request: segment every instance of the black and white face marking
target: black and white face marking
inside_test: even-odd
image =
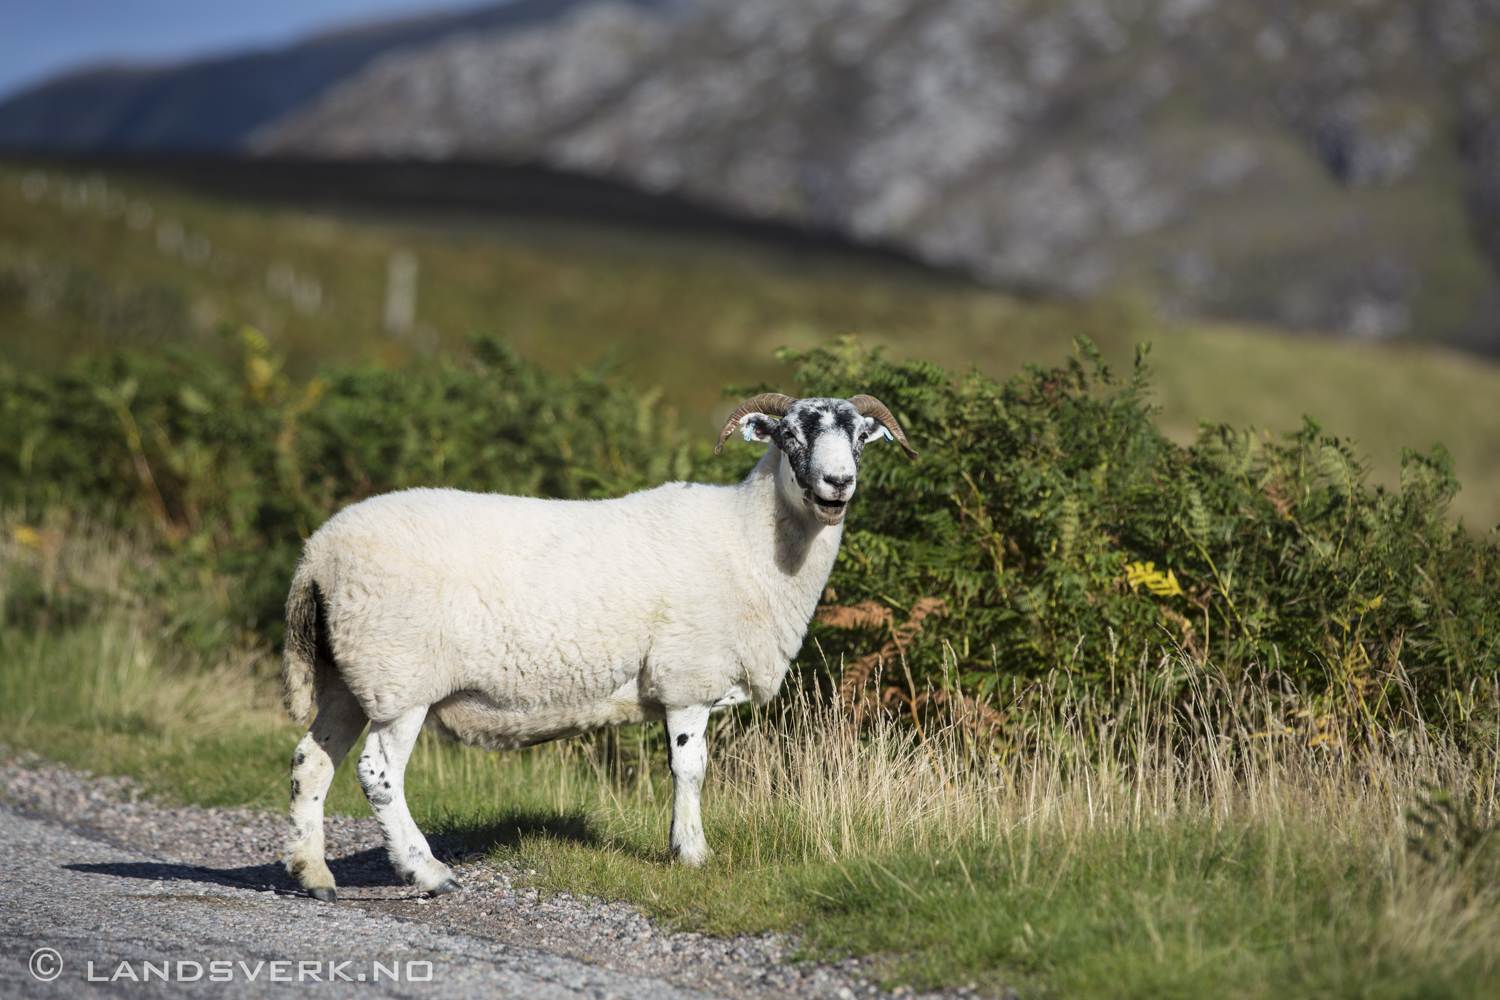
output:
[[[785,455],[805,504],[823,525],[833,526],[842,523],[847,505],[855,490],[858,463],[865,444],[880,437],[890,438],[890,434],[879,421],[860,415],[855,406],[846,400],[830,398],[798,399],[780,420],[761,413],[748,414],[740,421],[745,440],[772,443]]]

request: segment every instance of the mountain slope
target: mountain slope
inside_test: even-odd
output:
[[[532,160],[681,194],[742,212],[827,227],[906,248],[928,261],[969,271],[989,281],[1084,296],[1119,287],[1143,291],[1164,314],[1228,316],[1378,339],[1425,339],[1500,350],[1500,286],[1487,254],[1500,213],[1500,9],[1472,0],[1375,0],[1354,4],[1292,0],[1165,0],[1161,3],[929,0],[699,0],[665,14],[604,0],[544,24],[505,34],[457,36],[380,59],[315,102],[255,134],[255,149],[271,154]]]
[[[503,31],[556,18],[580,0],[517,0],[478,10],[392,21],[322,35],[288,48],[160,68],[101,68],[86,70],[38,85],[0,104],[0,148],[34,151],[195,151],[227,151],[240,147],[251,131],[317,98],[329,85],[356,73],[374,58],[401,48],[427,44],[454,33]]]

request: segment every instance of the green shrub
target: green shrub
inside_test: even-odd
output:
[[[886,691],[886,704],[914,708],[927,688],[983,699],[1001,687],[1023,686],[1055,673],[1094,690],[1134,681],[1166,684],[1190,697],[1191,678],[1156,670],[1165,649],[1182,649],[1196,663],[1303,694],[1298,710],[1318,733],[1336,722],[1388,717],[1407,708],[1404,692],[1416,692],[1426,712],[1469,712],[1476,681],[1493,682],[1500,653],[1500,555],[1493,544],[1476,541],[1443,515],[1458,487],[1445,450],[1404,454],[1401,493],[1365,487],[1365,468],[1352,441],[1324,436],[1314,419],[1278,438],[1206,424],[1193,448],[1175,445],[1152,424],[1143,351],[1129,380],[1115,378],[1086,340],[1062,369],[1032,368],[1003,384],[975,375],[956,380],[931,364],[890,362],[849,342],[788,357],[804,396],[871,392],[892,407],[924,458],[913,465],[893,449],[871,449],[831,586],[842,604],[873,601],[892,608],[897,622],[926,598],[941,598],[950,616],[930,615],[906,645],[912,677]],[[814,632],[828,654],[866,655],[881,636],[820,626]]]
[[[1444,516],[1457,487],[1445,451],[1405,455],[1400,495],[1364,485],[1365,469],[1352,441],[1324,436],[1314,420],[1279,438],[1205,425],[1195,447],[1177,446],[1153,425],[1143,358],[1128,379],[1115,378],[1086,340],[1064,368],[1030,368],[1005,384],[919,362],[893,362],[848,340],[789,359],[801,395],[875,394],[893,408],[924,458],[912,464],[894,448],[871,449],[831,586],[830,604],[858,611],[826,611],[813,633],[831,665],[843,662],[845,695],[874,704],[912,714],[958,703],[984,719],[988,699],[1010,702],[1023,690],[1114,692],[1133,683],[1190,702],[1195,681],[1161,654],[1173,650],[1259,690],[1281,690],[1313,738],[1335,740],[1350,721],[1388,719],[1414,708],[1450,720],[1469,715],[1500,658],[1500,555]],[[43,509],[75,509],[151,527],[170,555],[172,587],[221,591],[220,605],[233,623],[276,642],[286,586],[303,539],[338,508],[379,492],[425,484],[563,498],[613,496],[673,478],[737,479],[754,460],[755,449],[738,443],[714,459],[705,440],[690,442],[655,395],[596,370],[556,376],[491,338],[476,338],[470,358],[430,357],[400,372],[372,366],[335,370],[299,387],[281,375],[262,338],[245,330],[242,371],[186,355],[109,355],[51,377],[0,371],[0,502],[38,517]],[[809,684],[828,675],[821,663],[804,672]]]
[[[399,372],[371,365],[332,371],[299,387],[284,378],[260,335],[246,329],[241,373],[184,353],[155,357],[123,352],[82,362],[64,374],[48,377],[0,369],[0,502],[38,513],[47,508],[80,509],[152,527],[174,558],[179,586],[196,587],[206,571],[231,581],[238,624],[278,640],[282,601],[303,540],[333,512],[368,495],[421,485],[569,498],[611,496],[695,472],[692,452],[656,393],[608,379],[606,369],[556,376],[491,338],[475,338],[471,359],[429,358]]]

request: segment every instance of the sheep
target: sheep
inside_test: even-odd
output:
[[[873,397],[799,399],[768,392],[741,403],[724,425],[714,453],[737,425],[746,439],[771,445],[744,481],[732,487],[676,482],[603,502],[548,500],[425,488],[380,495],[344,508],[307,539],[287,601],[284,677],[286,707],[298,724],[312,723],[292,756],[286,869],[314,898],[333,903],[338,893],[324,856],[323,803],[335,770],[369,722],[369,735],[355,768],[398,875],[433,896],[462,889],[450,868],[435,858],[406,806],[404,769],[424,722],[444,736],[489,749],[513,749],[616,725],[665,721],[674,794],[669,847],[680,862],[700,866],[710,855],[700,818],[700,793],[707,766],[706,726],[712,711],[749,701],[764,704],[776,694],[804,637],[835,560],[862,450],[871,440],[894,439],[914,459],[918,457],[889,410]]]

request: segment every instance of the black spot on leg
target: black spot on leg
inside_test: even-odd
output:
[[[294,800],[300,795],[300,782],[295,778],[291,780],[290,785],[291,798]]]
[[[690,734],[686,733],[682,733],[677,737],[676,742],[679,747],[686,745],[690,739]]]
[[[393,797],[389,793],[381,791],[377,784],[378,779],[373,776],[373,765],[367,765],[362,757],[357,773],[358,779],[370,804],[375,807],[382,807],[388,805],[393,801]],[[388,782],[385,788],[389,788]]]
[[[299,750],[294,754],[293,765],[295,767],[300,767],[305,763],[306,757],[303,751]]]

